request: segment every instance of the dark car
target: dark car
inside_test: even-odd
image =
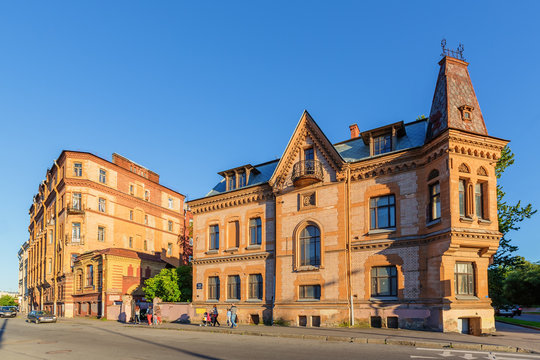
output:
[[[5,317],[15,317],[17,314],[17,312],[15,308],[10,306],[4,306],[0,307],[0,317],[4,318]]]
[[[514,313],[514,315],[521,316],[522,312],[522,307],[518,305],[514,305],[512,308],[512,309]]]
[[[495,315],[499,316],[510,317],[514,317],[514,313],[513,309],[509,306],[502,306],[495,309]]]
[[[55,323],[57,321],[57,317],[46,311],[32,311],[28,314],[27,318],[29,322],[34,322],[37,324],[47,322],[51,322]]]

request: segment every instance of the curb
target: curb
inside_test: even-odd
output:
[[[227,334],[253,336],[263,336],[281,338],[288,338],[306,340],[313,340],[331,342],[341,342],[369,344],[383,344],[390,345],[409,346],[427,348],[453,349],[483,351],[491,351],[511,353],[525,353],[536,354],[537,352],[532,350],[511,346],[474,343],[452,342],[448,342],[403,340],[390,338],[371,338],[361,337],[339,336],[285,333],[267,333],[247,330],[215,329],[205,329],[197,327],[189,328],[159,327],[144,327],[150,329],[154,329],[171,330],[193,332],[205,332]],[[123,326],[137,328],[140,326],[130,325]]]

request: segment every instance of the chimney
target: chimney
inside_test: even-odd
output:
[[[360,134],[359,129],[357,124],[356,123],[354,124],[349,126],[350,130],[351,138],[352,139],[359,137]]]

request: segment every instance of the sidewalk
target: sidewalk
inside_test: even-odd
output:
[[[262,336],[297,338],[309,340],[386,344],[436,348],[450,348],[468,350],[477,350],[507,352],[527,352],[540,353],[540,331],[526,329],[504,324],[501,330],[492,335],[482,336],[475,336],[462,334],[396,329],[362,328],[308,328],[255,325],[241,325],[237,328],[231,329],[225,326],[217,327],[202,327],[196,324],[187,324],[166,323],[153,328],[186,331],[190,331],[228,333],[241,335]],[[130,325],[125,326],[146,327],[145,325]]]

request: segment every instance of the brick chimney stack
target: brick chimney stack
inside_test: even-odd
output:
[[[357,124],[354,124],[349,126],[350,130],[351,138],[352,139],[359,137],[360,133],[359,129]]]

